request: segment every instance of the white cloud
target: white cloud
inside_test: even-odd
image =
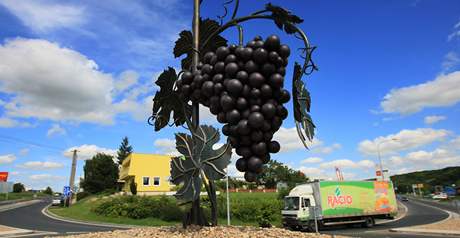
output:
[[[404,156],[393,156],[389,158],[390,163],[387,163],[388,167],[397,168],[404,166],[408,170],[412,171],[425,169],[442,168],[449,166],[456,166],[460,165],[460,155],[453,152],[449,150],[441,148],[438,148],[432,151],[419,150],[408,153]]]
[[[460,63],[460,59],[458,55],[454,52],[449,52],[444,56],[444,60],[442,63],[442,67],[444,72],[445,72],[451,69],[456,66]]]
[[[117,81],[115,81],[115,88],[119,91],[123,91],[131,87],[137,83],[138,81],[139,75],[137,72],[130,70],[128,70],[121,73]]]
[[[0,1],[0,3],[10,11],[17,17],[27,26],[34,30],[34,31],[42,33],[61,28],[66,28],[78,26],[85,22],[84,8],[79,6],[74,6],[69,4],[53,3],[49,1],[39,0],[32,1],[32,0],[25,1],[7,0]]]
[[[62,48],[58,45],[44,40],[19,38],[5,42],[0,48],[0,92],[14,95],[13,99],[4,105],[8,115],[16,117],[33,117],[41,119],[76,121],[81,121],[108,124],[112,123],[113,112],[111,108],[111,91],[113,87],[111,75],[99,71],[96,63],[78,52],[67,48]]]
[[[301,164],[314,163],[319,163],[323,161],[323,159],[318,157],[310,157],[301,161]]]
[[[10,118],[4,117],[0,117],[0,127],[6,128],[21,127],[32,127],[32,125],[30,123],[26,122],[21,122]]]
[[[281,145],[281,152],[287,152],[302,149],[306,149],[298,136],[297,131],[295,127],[289,128],[281,127],[274,135],[274,140],[278,141]],[[308,147],[309,145],[310,150],[309,152],[316,154],[327,154],[331,153],[336,150],[341,148],[340,144],[336,143],[329,146],[324,145],[324,142],[320,140],[315,137],[312,142],[307,142]]]
[[[448,118],[445,116],[431,115],[433,116],[426,116],[424,119],[424,123],[428,125],[430,125],[446,119]]]
[[[30,175],[29,178],[33,180],[40,181],[48,181],[61,180],[65,178],[64,176],[58,176],[50,174],[33,174],[35,175]]]
[[[72,158],[74,149],[75,150],[77,150],[77,158],[80,159],[85,160],[90,159],[95,155],[98,153],[102,153],[116,157],[116,150],[100,147],[93,145],[92,145],[85,144],[77,147],[72,147],[66,150],[63,154],[63,155],[67,157]]]
[[[56,169],[64,167],[63,163],[51,162],[44,161],[46,162],[38,161],[28,161],[28,162],[21,164],[17,165],[17,167],[25,169],[38,170]]]
[[[342,169],[343,168],[353,168],[357,167],[357,164],[354,162],[350,160],[346,159],[340,159],[338,160],[334,160],[329,162],[325,162],[320,164],[320,168],[324,168],[322,169],[328,168],[332,168],[337,167]]]
[[[436,141],[441,141],[445,139],[450,133],[449,131],[442,129],[437,130],[430,128],[419,128],[414,130],[402,130],[396,134],[391,134],[387,136],[383,137],[382,136],[378,137],[373,140],[365,140],[360,142],[359,145],[358,150],[362,153],[366,155],[377,155],[379,146],[381,155],[393,153],[400,151],[417,148],[421,146],[430,144]]]
[[[16,161],[16,156],[13,154],[8,154],[6,155],[0,155],[0,164],[9,164],[13,162],[15,159]]]
[[[326,175],[325,177],[326,172],[322,169],[314,167],[303,167],[303,166],[298,169],[305,174],[305,175],[311,179],[321,179],[327,177]]]
[[[51,128],[47,131],[47,136],[50,137],[61,135],[65,135],[66,134],[66,130],[63,128],[58,124],[53,124]]]
[[[454,29],[452,33],[451,34],[450,33],[448,37],[448,41],[450,41],[458,37],[460,37],[460,22],[458,22],[454,27]]]
[[[437,76],[435,80],[420,84],[391,90],[388,94],[386,94],[382,102],[380,103],[384,113],[398,113],[406,115],[415,113],[429,107],[444,107],[451,106],[460,101],[460,76],[460,70],[449,74],[442,74]]]
[[[159,151],[159,153],[161,153],[169,155],[176,156],[180,155],[180,154],[176,149],[176,144],[175,140],[165,138],[161,138],[154,141],[154,145]]]

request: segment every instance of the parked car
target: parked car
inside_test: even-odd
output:
[[[446,199],[448,198],[447,194],[443,193],[439,193],[441,194],[437,194],[432,197],[432,199],[440,199],[438,200]]]
[[[404,196],[401,196],[400,199],[402,201],[409,201],[408,197]]]
[[[52,200],[52,204],[50,205],[55,206],[60,206],[61,204],[61,200],[62,200],[61,196],[53,196]]]

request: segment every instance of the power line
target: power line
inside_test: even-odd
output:
[[[0,140],[4,141],[5,142],[11,143],[15,142],[16,143],[20,143],[30,145],[47,149],[56,151],[61,152],[65,151],[66,149],[59,147],[47,145],[35,142],[22,139],[4,135],[0,135]]]

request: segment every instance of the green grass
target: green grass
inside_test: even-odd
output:
[[[23,192],[21,193],[8,193],[8,200],[30,200],[34,199],[34,194],[38,195],[37,196],[37,198],[47,196],[41,193]],[[6,194],[0,194],[0,201],[6,201]]]
[[[57,207],[50,207],[50,212],[59,216],[78,220],[120,224],[130,225],[151,226],[164,226],[181,224],[181,221],[170,222],[155,218],[135,219],[123,217],[109,217],[98,215],[90,210],[101,203],[101,198],[96,196],[90,196],[78,202],[69,208]],[[235,198],[251,199],[252,198],[276,198],[277,194],[275,193],[230,193],[230,199]],[[248,226],[258,226],[257,222],[245,222],[231,218],[231,225]],[[219,218],[218,221],[222,226],[227,224],[227,218]],[[281,225],[281,220],[277,220],[273,224],[278,227]],[[225,196],[224,192],[221,196]]]

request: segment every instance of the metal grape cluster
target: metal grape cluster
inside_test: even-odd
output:
[[[258,36],[244,46],[231,45],[218,47],[216,51],[207,52],[198,66],[198,70],[193,73],[186,70],[176,84],[179,90],[181,98],[186,102],[191,101],[209,107],[210,112],[217,116],[218,121],[225,124],[222,129],[223,134],[228,136],[228,141],[236,151],[241,158],[237,160],[236,167],[240,172],[245,172],[244,178],[251,183],[256,180],[257,175],[263,171],[263,165],[269,162],[271,153],[277,153],[280,149],[280,143],[272,140],[275,132],[281,127],[283,120],[287,118],[288,110],[282,105],[290,100],[290,92],[283,87],[290,49],[287,45],[280,44],[279,36],[271,35],[264,40]]]

